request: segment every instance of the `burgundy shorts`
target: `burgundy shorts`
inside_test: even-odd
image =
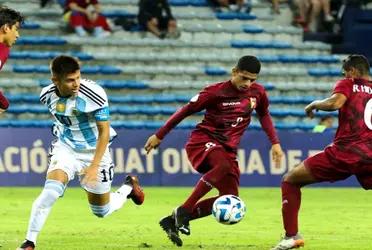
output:
[[[217,140],[213,139],[208,136],[198,132],[197,138],[192,136],[185,146],[186,151],[189,159],[194,169],[200,173],[203,174],[210,170],[211,166],[208,166],[208,162],[206,160],[207,155],[211,152],[217,150],[221,155],[221,156],[230,161],[232,167],[231,173],[239,179],[240,175],[239,167],[236,158],[236,153],[231,151],[227,151]]]
[[[365,162],[361,161],[359,157],[354,153],[350,152],[340,151],[336,146],[332,145],[327,147],[321,152],[311,157],[307,158],[304,162],[305,166],[317,180],[322,181],[328,181],[333,182],[345,179],[353,175],[355,175],[361,186],[365,189],[372,189],[372,163]]]

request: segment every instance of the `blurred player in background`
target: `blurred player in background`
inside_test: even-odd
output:
[[[9,57],[10,49],[14,44],[19,36],[20,36],[19,31],[20,26],[24,20],[24,17],[18,12],[12,9],[5,7],[0,7],[0,71],[4,65]],[[3,113],[9,106],[9,102],[5,96],[4,96],[0,90],[0,113]]]
[[[325,116],[320,118],[320,119],[319,123],[315,126],[314,127],[312,131],[314,133],[323,133],[332,132],[333,121],[334,119],[332,115],[327,115]]]
[[[255,56],[242,56],[232,71],[231,80],[217,83],[206,87],[197,95],[192,98],[188,104],[184,106],[171,116],[165,124],[153,135],[149,137],[144,148],[149,152],[160,145],[162,139],[179,123],[185,118],[199,111],[206,110],[203,121],[195,127],[186,145],[188,157],[194,169],[203,175],[186,201],[174,210],[172,214],[160,220],[160,224],[170,240],[180,247],[182,242],[178,232],[188,235],[190,234],[189,221],[207,216],[211,214],[213,202],[220,196],[227,194],[238,195],[240,173],[237,160],[237,147],[244,132],[250,123],[252,112],[256,111],[263,129],[271,141],[273,158],[278,166],[283,153],[269,112],[269,101],[264,87],[256,82],[261,66],[260,62]],[[201,200],[212,188],[218,189],[219,195],[214,197]]]
[[[63,196],[67,184],[78,174],[81,186],[85,189],[92,212],[98,217],[104,217],[121,208],[128,198],[132,199],[135,204],[140,205],[144,200],[144,194],[139,185],[137,177],[128,175],[124,183],[116,192],[110,193],[111,184],[113,179],[114,168],[108,146],[117,134],[110,126],[108,100],[104,89],[97,84],[89,80],[81,79],[79,62],[73,57],[61,55],[53,59],[51,63],[52,84],[42,89],[39,100],[46,105],[55,119],[53,133],[58,138],[52,144],[49,156],[49,165],[44,189],[33,204],[27,232],[26,239],[19,249],[30,250],[34,249],[37,237],[45,222],[52,207],[59,197]]]
[[[273,250],[282,250],[296,248],[304,245],[304,240],[298,232],[298,213],[300,208],[301,198],[301,187],[309,184],[327,181],[333,182],[346,179],[352,175],[356,176],[361,186],[365,189],[372,189],[372,86],[372,82],[369,75],[370,66],[367,59],[361,55],[350,55],[343,62],[342,70],[345,78],[336,83],[331,96],[323,100],[318,100],[314,101],[305,107],[306,114],[312,118],[315,110],[333,111],[338,110],[338,127],[333,144],[327,147],[321,152],[305,160],[284,176],[281,187],[282,193],[282,213],[284,226],[286,235]]]

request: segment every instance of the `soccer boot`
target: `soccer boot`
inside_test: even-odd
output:
[[[131,192],[128,196],[128,198],[131,198],[135,204],[140,205],[144,202],[144,199],[145,195],[139,183],[138,177],[130,175],[127,175],[125,179],[125,180],[124,184],[128,185],[132,187],[132,191]]]
[[[15,250],[33,250],[35,249],[35,245],[32,241],[26,240],[25,240],[20,247]]]
[[[191,233],[189,222],[190,220],[190,216],[186,209],[181,206],[176,208],[175,208],[172,214],[172,218],[173,217],[175,221],[175,225],[177,229],[178,230],[183,234],[188,235],[192,234]]]
[[[285,237],[273,248],[270,250],[284,250],[297,248],[305,246],[304,245],[304,240],[300,234],[296,234],[298,235],[290,237]]]
[[[180,247],[183,243],[180,237],[179,238],[178,230],[177,230],[175,225],[175,221],[171,215],[161,219],[159,223],[162,228],[166,233],[169,239],[176,245]]]

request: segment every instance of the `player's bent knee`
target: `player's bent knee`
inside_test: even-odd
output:
[[[47,180],[45,183],[44,188],[39,196],[35,201],[33,205],[42,208],[48,208],[52,206],[55,203],[57,199],[63,195],[65,189],[65,185],[62,183],[58,181],[54,180]]]
[[[289,182],[290,177],[289,179],[289,173],[288,173],[286,174],[282,177],[282,182]]]
[[[104,218],[109,212],[110,208],[110,204],[108,202],[108,204],[100,206],[101,205],[94,205],[90,204],[91,209],[93,214],[98,217],[100,218]]]

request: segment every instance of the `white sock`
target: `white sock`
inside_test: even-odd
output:
[[[63,195],[65,188],[64,184],[58,181],[52,180],[46,180],[44,188],[41,193],[33,203],[27,232],[26,239],[35,243],[38,235],[42,228],[46,220],[53,205],[59,197]]]
[[[110,193],[110,201],[108,204],[101,206],[89,204],[94,214],[99,217],[106,217],[111,214],[115,211],[119,210],[124,204],[127,200],[127,196],[129,195],[132,190],[132,187],[124,184],[123,186],[122,186],[115,192]]]

